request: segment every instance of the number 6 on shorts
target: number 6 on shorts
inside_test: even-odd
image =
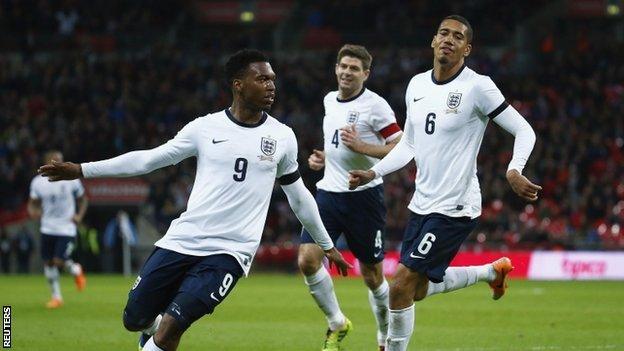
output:
[[[434,243],[436,239],[436,236],[432,233],[426,233],[421,241],[418,246],[417,249],[420,254],[425,255],[429,252],[433,245],[433,241]]]

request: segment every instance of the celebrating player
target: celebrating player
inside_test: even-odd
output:
[[[259,244],[275,179],[280,183],[294,212],[330,260],[337,265],[342,274],[346,275],[349,266],[335,248],[321,221],[316,204],[300,178],[297,160],[297,141],[292,130],[266,113],[273,103],[275,96],[275,75],[266,57],[256,50],[243,50],[230,57],[225,67],[227,80],[231,87],[233,101],[230,108],[194,120],[181,129],[175,137],[159,147],[149,150],[131,152],[108,160],[80,164],[68,163],[56,163],[40,167],[41,174],[53,180],[118,176],[133,176],[147,173],[159,168],[175,164],[188,157],[197,157],[197,173],[186,211],[172,222],[165,236],[155,243],[156,248],[144,265],[130,292],[123,319],[125,327],[131,331],[143,331],[145,335],[152,335],[143,346],[143,351],[176,350],[182,334],[192,323],[206,314],[210,314],[229,294],[241,276],[248,274],[253,257]]]
[[[41,245],[41,253],[44,264],[44,273],[51,290],[51,299],[46,303],[46,308],[57,308],[63,306],[63,300],[60,287],[59,276],[59,269],[64,269],[73,275],[78,290],[83,291],[86,285],[86,279],[81,265],[71,260],[71,254],[74,248],[77,229],[76,225],[80,223],[86,212],[88,202],[80,180],[64,181],[53,183],[46,181],[40,174],[33,178],[30,187],[30,195],[27,207],[28,212],[31,218],[40,219]],[[64,161],[61,151],[51,150],[44,155],[44,163],[59,162]],[[76,213],[76,200],[78,204],[78,210]]]
[[[387,315],[389,286],[384,277],[381,263],[384,257],[383,237],[386,212],[383,196],[382,178],[377,179],[352,191],[347,188],[348,171],[355,168],[368,169],[388,153],[400,139],[402,133],[396,122],[394,112],[383,98],[363,86],[369,76],[372,58],[366,48],[356,45],[344,45],[338,53],[335,71],[339,90],[331,92],[324,97],[325,116],[323,121],[324,151],[314,150],[308,161],[311,169],[319,170],[325,167],[323,179],[316,184],[318,189],[316,199],[323,222],[334,242],[343,234],[350,249],[358,259],[364,280],[369,290],[369,301],[378,326],[377,336],[379,348],[384,350],[388,319]],[[304,228],[299,252],[299,265],[312,296],[325,315],[329,325],[323,350],[339,350],[340,343],[352,327],[351,322],[342,313],[337,300],[330,275],[322,265],[323,252],[314,242],[310,234]]]
[[[409,206],[412,214],[405,231],[400,262],[390,289],[390,315],[387,344],[387,350],[406,350],[414,325],[414,302],[434,294],[452,291],[472,285],[479,281],[489,282],[495,301],[504,295],[506,287],[506,276],[513,268],[509,259],[504,257],[488,265],[447,268],[461,244],[475,227],[481,212],[481,197],[476,166],[477,156],[487,123],[491,120],[515,136],[513,155],[506,174],[507,179],[514,192],[527,201],[536,201],[541,187],[531,182],[521,174],[535,143],[535,134],[529,124],[513,107],[508,105],[500,91],[489,77],[477,74],[465,65],[465,59],[471,53],[473,32],[469,22],[461,16],[453,15],[443,19],[431,43],[434,54],[433,69],[412,78],[406,92],[407,117],[404,136],[397,146],[380,162],[369,170],[355,170],[350,172],[349,186],[353,189],[399,169],[414,158],[417,168],[415,192]]]

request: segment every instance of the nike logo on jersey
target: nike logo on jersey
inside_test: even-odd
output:
[[[426,258],[424,256],[414,255],[413,251],[411,254],[410,252],[410,257],[413,258],[418,259],[422,259]]]
[[[418,98],[414,98],[413,101],[416,102],[424,98],[425,97],[419,97],[421,98],[416,99]]]
[[[213,137],[212,143],[215,144],[221,143],[227,141],[228,141],[228,139],[220,140],[215,140]]]
[[[214,293],[215,292],[211,293],[210,297],[217,302],[220,303],[220,300],[215,297]]]

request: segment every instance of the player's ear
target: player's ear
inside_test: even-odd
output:
[[[432,38],[432,40],[430,46],[432,48],[434,48],[435,38],[436,37],[435,34]]]
[[[232,88],[235,92],[240,93],[242,89],[242,84],[243,84],[241,79],[233,79],[232,84]]]
[[[466,57],[468,57],[469,56],[471,52],[472,46],[471,44],[467,44],[465,48],[463,56]]]
[[[366,81],[369,77],[370,73],[370,69],[367,69],[363,71],[364,75],[364,81]]]
[[[335,66],[335,73],[338,74],[339,64],[340,63],[336,63]]]

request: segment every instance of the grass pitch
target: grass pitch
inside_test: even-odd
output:
[[[417,304],[415,332],[409,350],[463,351],[494,350],[624,350],[624,282],[545,282],[511,281],[511,288],[501,301],[492,301],[486,284],[482,283],[456,292],[431,297]],[[43,276],[0,276],[0,304],[12,306],[12,349],[33,351],[102,350],[136,350],[138,334],[124,331],[121,321],[121,313],[134,278],[90,275],[86,292],[77,293],[70,278],[66,276],[61,281],[66,306],[57,310],[45,310],[44,305],[48,297],[48,288]],[[320,351],[326,326],[324,318],[309,295],[301,277],[293,275],[252,274],[250,278],[240,280],[235,289],[213,315],[205,317],[191,327],[182,340],[179,350],[252,350],[257,351],[270,350]],[[361,279],[335,279],[335,285],[343,311],[353,321],[355,329],[344,341],[345,350],[353,351],[375,350],[375,323],[368,304],[366,290]]]

